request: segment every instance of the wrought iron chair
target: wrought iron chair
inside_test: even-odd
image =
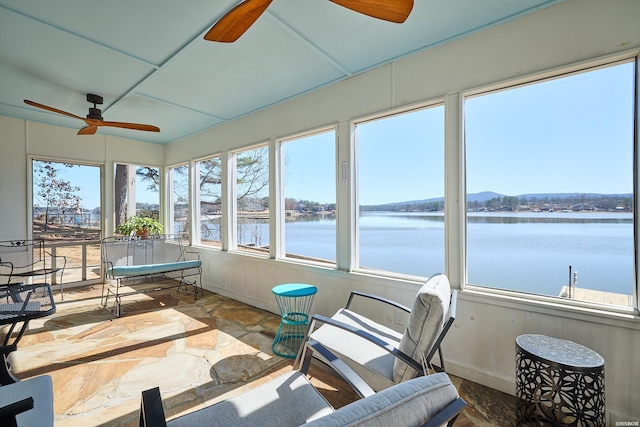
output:
[[[61,298],[64,299],[63,290],[63,284],[62,280],[66,263],[66,257],[57,255],[54,255],[45,248],[45,243],[43,239],[35,239],[33,240],[14,240],[0,241],[0,277],[7,277],[6,283],[18,282],[36,277],[44,277],[44,282],[48,282],[52,285],[59,284]],[[50,282],[46,281],[49,275]]]

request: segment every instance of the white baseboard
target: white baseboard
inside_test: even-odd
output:
[[[504,378],[496,377],[494,373],[480,371],[476,368],[456,363],[445,359],[445,365],[446,371],[452,375],[471,381],[496,390],[515,396],[515,372],[513,378]]]
[[[268,304],[263,301],[251,298],[246,296],[246,295],[234,293],[234,292],[224,288],[218,287],[207,283],[202,285],[204,289],[242,303],[244,303],[263,310],[276,314],[280,312],[274,298],[273,304]]]
[[[511,395],[515,397],[515,373],[513,378],[500,378],[490,373],[481,371],[472,367],[445,360],[446,372],[453,375]],[[618,412],[607,409],[605,414],[607,426],[627,426],[640,425],[640,420]]]

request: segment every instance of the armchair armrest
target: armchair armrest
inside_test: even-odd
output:
[[[155,387],[155,388],[143,391],[141,405],[139,423],[139,427],[166,427],[166,423],[165,414],[163,409],[160,391],[159,387]]]
[[[113,266],[114,268],[113,262],[104,259],[103,258],[102,263],[104,266],[104,270],[106,278],[113,280],[115,280],[115,276],[113,274]]]
[[[447,426],[452,426],[462,410],[467,404],[462,398],[458,397],[457,399],[450,404],[443,410],[435,416],[428,421],[423,427],[438,427],[443,425],[446,423]]]
[[[315,328],[315,322],[317,321],[342,329],[370,342],[380,347],[405,363],[418,372],[419,375],[424,373],[424,369],[421,365],[406,354],[385,341],[365,331],[344,323],[316,313],[312,318],[309,330],[309,336]]]
[[[23,399],[4,406],[0,407],[0,424],[4,426],[11,427],[17,427],[16,416],[19,414],[34,408],[34,399],[31,397]]]
[[[12,262],[6,261],[2,261],[1,257],[0,259],[0,267],[8,268],[9,270],[9,274],[2,274],[2,276],[12,276],[14,268],[14,264]]]
[[[200,261],[200,252],[192,250],[183,249],[183,250],[185,254],[196,255],[198,261],[199,259]]]
[[[368,384],[366,384],[362,378],[346,364],[321,344],[313,339],[308,339],[305,344],[303,360],[300,370],[303,374],[307,374],[313,354],[314,353],[326,364],[330,366],[341,378],[347,382],[358,395],[363,398],[375,394]]]
[[[347,309],[349,309],[354,296],[357,296],[372,299],[376,301],[391,305],[408,313],[410,313],[411,309],[405,305],[401,304],[389,299],[372,294],[362,292],[358,291],[352,291],[345,307]]]
[[[50,252],[45,250],[45,254],[49,256],[51,259],[55,258],[56,260],[61,259],[63,260],[63,268],[66,267],[66,256],[62,255],[55,255],[55,256]]]

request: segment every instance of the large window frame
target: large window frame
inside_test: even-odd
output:
[[[222,154],[216,154],[192,161],[194,185],[193,184],[192,206],[197,208],[192,209],[195,227],[191,243],[214,249],[218,249],[222,248],[224,238],[223,227],[223,223],[225,219],[223,204],[224,190],[226,179],[224,175],[223,164],[224,160]],[[219,186],[218,203],[214,200],[209,200],[211,196],[215,196],[216,188],[212,189],[214,193],[206,193],[203,196],[203,187],[208,186]],[[210,163],[210,169],[203,175],[202,165],[206,162],[215,162],[217,159],[218,165],[214,163]],[[216,227],[218,228],[217,233],[219,240],[205,238],[210,235],[216,236]],[[203,224],[203,221],[209,221],[214,223],[208,226]],[[215,167],[219,169],[219,175],[215,175]],[[203,203],[209,203],[210,207],[203,206]],[[215,176],[212,177],[210,173],[212,170]],[[216,218],[219,223],[215,224]]]
[[[246,212],[253,210],[258,211],[259,197],[271,199],[270,187],[276,184],[271,175],[271,164],[270,159],[271,147],[268,141],[240,148],[229,152],[228,157],[228,170],[227,175],[229,190],[228,198],[231,206],[228,222],[230,232],[228,250],[244,254],[250,254],[260,256],[269,256],[270,249],[264,247],[265,238],[267,246],[271,246],[272,213],[267,209],[268,215],[266,223],[266,232],[263,230],[265,223],[261,222],[258,214],[253,218],[247,214],[244,219],[239,219],[239,212],[238,200],[246,196],[253,196],[246,201],[247,205]],[[244,164],[248,165],[243,174],[249,178],[250,185],[248,189],[239,190],[238,181],[245,180],[239,173],[238,161],[243,153],[255,151],[257,155]],[[266,191],[264,191],[265,184],[259,181],[264,179],[266,175]],[[253,162],[258,162],[256,170]],[[260,169],[266,166],[267,171]],[[255,240],[255,244],[252,244],[251,239]],[[256,152],[264,149],[263,153]],[[254,183],[258,186],[252,187]],[[246,224],[241,223],[246,220]]]
[[[66,275],[62,278],[63,285],[100,283],[102,279],[100,256],[100,239],[104,237],[106,224],[103,213],[105,206],[105,164],[94,162],[56,158],[47,156],[27,156],[27,215],[29,222],[27,233],[27,239],[44,239],[46,248],[51,254],[53,263],[56,256],[67,256]],[[68,231],[58,230],[44,230],[36,231],[35,221],[38,214],[36,203],[37,193],[34,188],[39,185],[36,181],[38,175],[34,167],[35,162],[46,164],[72,165],[87,168],[96,168],[98,175],[98,187],[99,195],[97,199],[98,206],[90,211],[84,203],[84,187],[73,187],[91,177],[86,176],[70,179],[64,176],[64,172],[54,171],[63,193],[70,195],[76,195],[80,203],[76,206],[68,205],[69,209],[66,215],[62,215],[63,222],[70,226]],[[45,179],[40,182],[51,184],[52,175],[45,175]],[[56,275],[50,277],[52,284],[56,284]],[[57,236],[53,239],[48,238]]]
[[[444,190],[445,264],[443,271],[449,275],[453,287],[470,290],[473,295],[483,294],[516,299],[526,303],[541,303],[546,307],[557,302],[556,298],[518,292],[475,287],[468,284],[467,248],[466,155],[464,120],[464,101],[466,97],[559,77],[564,75],[607,66],[618,61],[635,61],[635,119],[633,177],[634,185],[633,196],[634,206],[640,206],[638,191],[638,155],[640,114],[638,107],[638,89],[640,82],[638,67],[638,50],[622,52],[603,58],[597,58],[509,80],[500,81],[479,87],[467,89],[438,98],[397,108],[392,108],[370,115],[345,119],[334,125],[336,130],[336,205],[341,211],[337,219],[340,234],[336,234],[338,250],[335,266],[324,266],[348,273],[353,272],[383,279],[390,279],[408,283],[419,283],[425,278],[390,271],[360,268],[359,237],[357,230],[359,213],[358,176],[358,145],[354,130],[357,124],[411,111],[440,105],[444,106],[444,150],[445,186]],[[229,181],[223,186],[223,217],[222,250],[245,255],[257,255],[308,266],[309,261],[286,256],[284,249],[282,233],[285,213],[281,171],[283,164],[280,147],[282,142],[313,131],[304,130],[280,136],[275,136],[267,141],[236,147],[221,154],[223,178]],[[238,153],[258,147],[269,147],[269,202],[271,213],[269,220],[269,232],[270,246],[269,252],[239,251],[237,246],[236,161]],[[609,307],[577,301],[570,301],[565,305],[570,311],[572,307],[588,308],[603,313],[631,311],[638,314],[639,275],[636,274],[632,307]],[[639,217],[634,208],[634,261],[637,271],[640,264],[638,235]],[[193,179],[193,171],[196,160],[190,162],[190,175]]]
[[[338,149],[337,125],[332,125],[276,139],[275,143],[279,154],[279,173],[275,179],[279,188],[276,192],[279,196],[277,201],[279,205],[276,210],[279,214],[276,220],[281,233],[277,234],[280,241],[277,244],[278,250],[277,257],[303,263],[318,263],[324,266],[335,266],[337,261],[338,244],[337,221],[337,182],[336,161]],[[316,202],[322,204],[330,203],[332,205],[324,209],[322,214],[309,214],[315,207],[305,206],[290,206],[293,201],[288,197],[287,184],[291,178],[288,172],[291,160],[287,154],[287,147],[297,143],[306,144],[313,138],[322,138],[326,135],[333,138],[333,149],[331,163],[332,181],[328,184],[332,186],[333,200],[315,200],[304,198],[310,202]],[[308,215],[316,220],[334,222],[333,253],[331,257],[320,257],[316,254],[293,252],[287,245],[287,231],[299,221],[305,221]],[[311,177],[305,173],[302,177],[317,180],[327,179],[328,177],[315,175]],[[318,158],[312,158],[307,159],[318,167]],[[299,216],[293,211],[300,211]],[[286,227],[288,222],[291,227]],[[305,194],[309,193],[305,189]]]
[[[193,211],[192,207],[193,199],[190,188],[191,186],[192,166],[187,162],[176,164],[165,167],[165,177],[167,185],[165,185],[166,200],[165,231],[168,234],[175,234],[185,236],[189,236],[190,223],[193,219],[191,213]],[[176,206],[178,201],[176,201],[176,191],[180,191],[180,195],[186,199],[187,211],[184,213],[185,223],[181,229],[176,229]],[[186,182],[180,183],[181,187],[179,190],[176,190],[176,183],[175,170],[184,168]]]
[[[462,137],[462,151],[460,159],[463,166],[460,174],[461,182],[461,193],[463,197],[464,207],[463,212],[465,230],[462,235],[464,251],[460,259],[462,263],[462,288],[483,294],[509,298],[515,297],[527,301],[545,304],[557,304],[561,301],[564,306],[582,309],[589,309],[604,313],[607,312],[638,313],[639,302],[640,276],[638,268],[640,264],[640,255],[638,250],[639,240],[638,234],[640,225],[639,220],[638,208],[639,194],[638,175],[640,137],[639,132],[640,114],[638,102],[638,90],[640,86],[639,57],[637,51],[625,52],[570,65],[557,69],[550,70],[516,79],[502,82],[468,90],[461,92],[458,106],[460,110],[460,130],[465,135],[464,104],[465,99],[485,94],[538,83],[597,70],[624,63],[632,63],[634,67],[634,81],[633,130],[633,157],[632,161],[633,199],[633,243],[634,281],[632,285],[632,293],[629,306],[603,304],[595,302],[576,300],[519,291],[475,286],[469,283],[468,276],[467,229],[468,219],[468,212],[466,170],[467,155],[466,140]]]
[[[377,114],[352,120],[352,143],[354,147],[355,155],[350,166],[355,170],[353,186],[354,202],[354,243],[351,256],[355,271],[366,274],[371,274],[382,277],[397,278],[412,281],[421,281],[433,274],[444,271],[446,263],[446,239],[444,206],[446,202],[445,194],[446,190],[445,183],[446,139],[445,121],[446,111],[444,99],[438,98],[430,101],[394,109]],[[361,262],[362,255],[361,208],[362,201],[361,197],[360,174],[362,170],[360,163],[362,156],[362,142],[358,137],[358,126],[365,125],[382,121],[427,111],[435,111],[442,108],[443,116],[440,130],[434,133],[442,132],[440,167],[442,171],[442,184],[439,188],[439,193],[436,197],[443,197],[439,207],[443,210],[442,220],[442,236],[443,240],[441,253],[443,265],[430,271],[425,271],[423,275],[378,268],[374,266],[363,266]],[[429,127],[429,133],[425,134],[424,138],[433,138],[433,133]],[[394,146],[390,144],[388,150],[394,150]],[[430,198],[425,195],[424,199]]]

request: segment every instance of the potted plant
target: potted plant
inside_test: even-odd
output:
[[[117,226],[115,231],[124,235],[130,235],[134,234],[138,236],[153,235],[161,234],[163,231],[163,227],[161,223],[154,219],[149,217],[145,217],[131,216],[124,222]]]

